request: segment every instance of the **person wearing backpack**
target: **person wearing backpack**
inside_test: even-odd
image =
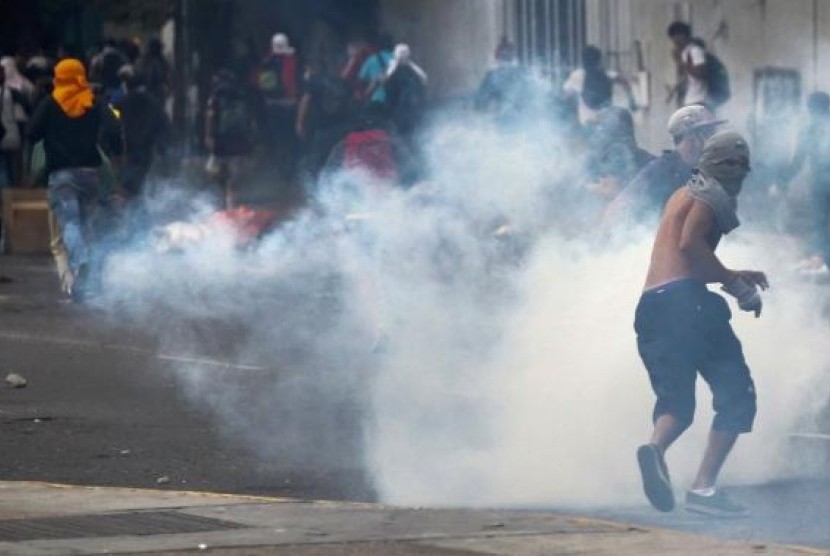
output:
[[[368,179],[366,185],[373,188],[382,188],[405,185],[404,181],[411,177],[407,171],[410,164],[410,151],[389,128],[388,121],[375,107],[367,107],[354,116],[354,120],[347,134],[332,150],[327,159],[322,173],[330,176],[342,171],[362,173]]]
[[[256,120],[250,95],[244,90],[235,74],[229,70],[221,70],[213,77],[213,90],[208,102],[205,126],[205,144],[210,154],[206,170],[219,184],[222,192],[225,208],[230,209],[235,206],[239,187],[249,168],[253,151]]]
[[[405,44],[399,44],[395,47],[393,60],[388,70],[384,85],[386,89],[388,112],[400,136],[406,140],[410,141],[423,116],[426,102],[426,93],[427,75],[420,67],[411,60],[411,52],[409,46]]]
[[[602,54],[599,48],[588,44],[583,50],[581,55],[582,66],[572,71],[563,85],[563,91],[566,95],[577,98],[578,108],[578,119],[581,125],[585,126],[596,120],[601,110],[612,105],[614,86],[618,85],[622,87],[629,99],[629,109],[634,110],[634,102],[630,87],[627,81],[616,72],[606,70],[602,61]]]
[[[375,104],[381,106],[385,106],[386,102],[386,89],[384,85],[384,81],[389,67],[393,60],[394,56],[393,52],[394,42],[391,36],[384,34],[379,37],[376,51],[369,55],[363,64],[359,73],[359,80],[364,83],[365,87],[362,97],[367,104]]]
[[[669,100],[677,94],[678,107],[700,104],[706,106],[713,111],[728,100],[731,94],[728,72],[720,59],[706,50],[705,44],[701,39],[693,37],[691,26],[684,22],[676,21],[668,26],[667,34],[673,44],[673,56],[676,60],[678,72],[678,83],[670,93]]]
[[[705,43],[702,39],[696,37],[691,40],[705,51],[705,79],[707,91],[707,106],[713,111],[728,101],[731,97],[731,86],[728,72],[722,61],[714,54],[708,50]]]

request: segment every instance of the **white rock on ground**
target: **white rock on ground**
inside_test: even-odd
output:
[[[28,383],[26,379],[22,376],[16,373],[10,373],[6,376],[5,380],[8,386],[12,388],[25,388]]]

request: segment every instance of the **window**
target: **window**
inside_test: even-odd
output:
[[[552,73],[556,73],[563,68],[572,68],[579,65],[581,51],[585,43],[585,0],[506,0],[504,17],[508,36],[515,37],[519,59],[526,64],[533,64],[545,68]]]

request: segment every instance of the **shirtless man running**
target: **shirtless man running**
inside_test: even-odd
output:
[[[729,270],[714,253],[722,236],[740,225],[735,213],[737,195],[749,170],[749,149],[743,137],[734,131],[719,131],[706,141],[698,167],[689,182],[670,197],[657,232],[644,291],[637,307],[635,325],[639,353],[646,367],[657,399],[653,414],[654,428],[650,442],[640,447],[637,454],[646,496],[654,507],[662,511],[671,511],[676,503],[664,457],[665,451],[691,424],[695,409],[695,382],[698,371],[711,388],[716,414],[698,474],[686,496],[687,509],[713,514],[738,515],[746,511],[715,487],[717,476],[738,435],[751,430],[756,411],[756,397],[753,382],[739,342],[730,325],[731,314],[725,299],[707,289],[709,283],[722,284],[722,290],[736,298],[740,308],[760,316],[762,304],[758,290],[769,287],[763,272]]]

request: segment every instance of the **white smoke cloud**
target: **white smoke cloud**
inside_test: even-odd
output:
[[[472,505],[604,504],[641,501],[634,449],[648,439],[653,395],[636,350],[632,319],[650,255],[651,234],[635,229],[627,241],[601,243],[595,234],[600,204],[580,187],[579,164],[559,129],[543,120],[508,133],[476,119],[458,117],[439,125],[425,142],[429,181],[410,191],[381,194],[353,186],[363,178],[339,175],[321,192],[317,205],[265,238],[257,249],[241,252],[223,235],[174,256],[140,248],[116,256],[107,267],[111,306],[157,330],[163,350],[218,356],[225,360],[277,369],[268,381],[251,383],[230,371],[219,378],[197,367],[182,368],[181,383],[193,401],[213,407],[230,430],[267,458],[367,466],[381,500],[401,504]],[[722,247],[725,264],[766,269],[773,284],[761,320],[736,312],[734,326],[743,343],[759,392],[758,430],[740,441],[724,475],[725,482],[770,480],[794,472],[788,433],[801,426],[828,400],[826,326],[817,307],[818,288],[786,274],[793,262],[783,240],[739,229]],[[701,454],[710,417],[708,393],[701,386],[696,424],[668,455],[677,486],[688,484]],[[356,411],[347,418],[359,424],[351,438],[338,437],[339,411]],[[507,222],[515,234],[499,238],[492,233]]]

